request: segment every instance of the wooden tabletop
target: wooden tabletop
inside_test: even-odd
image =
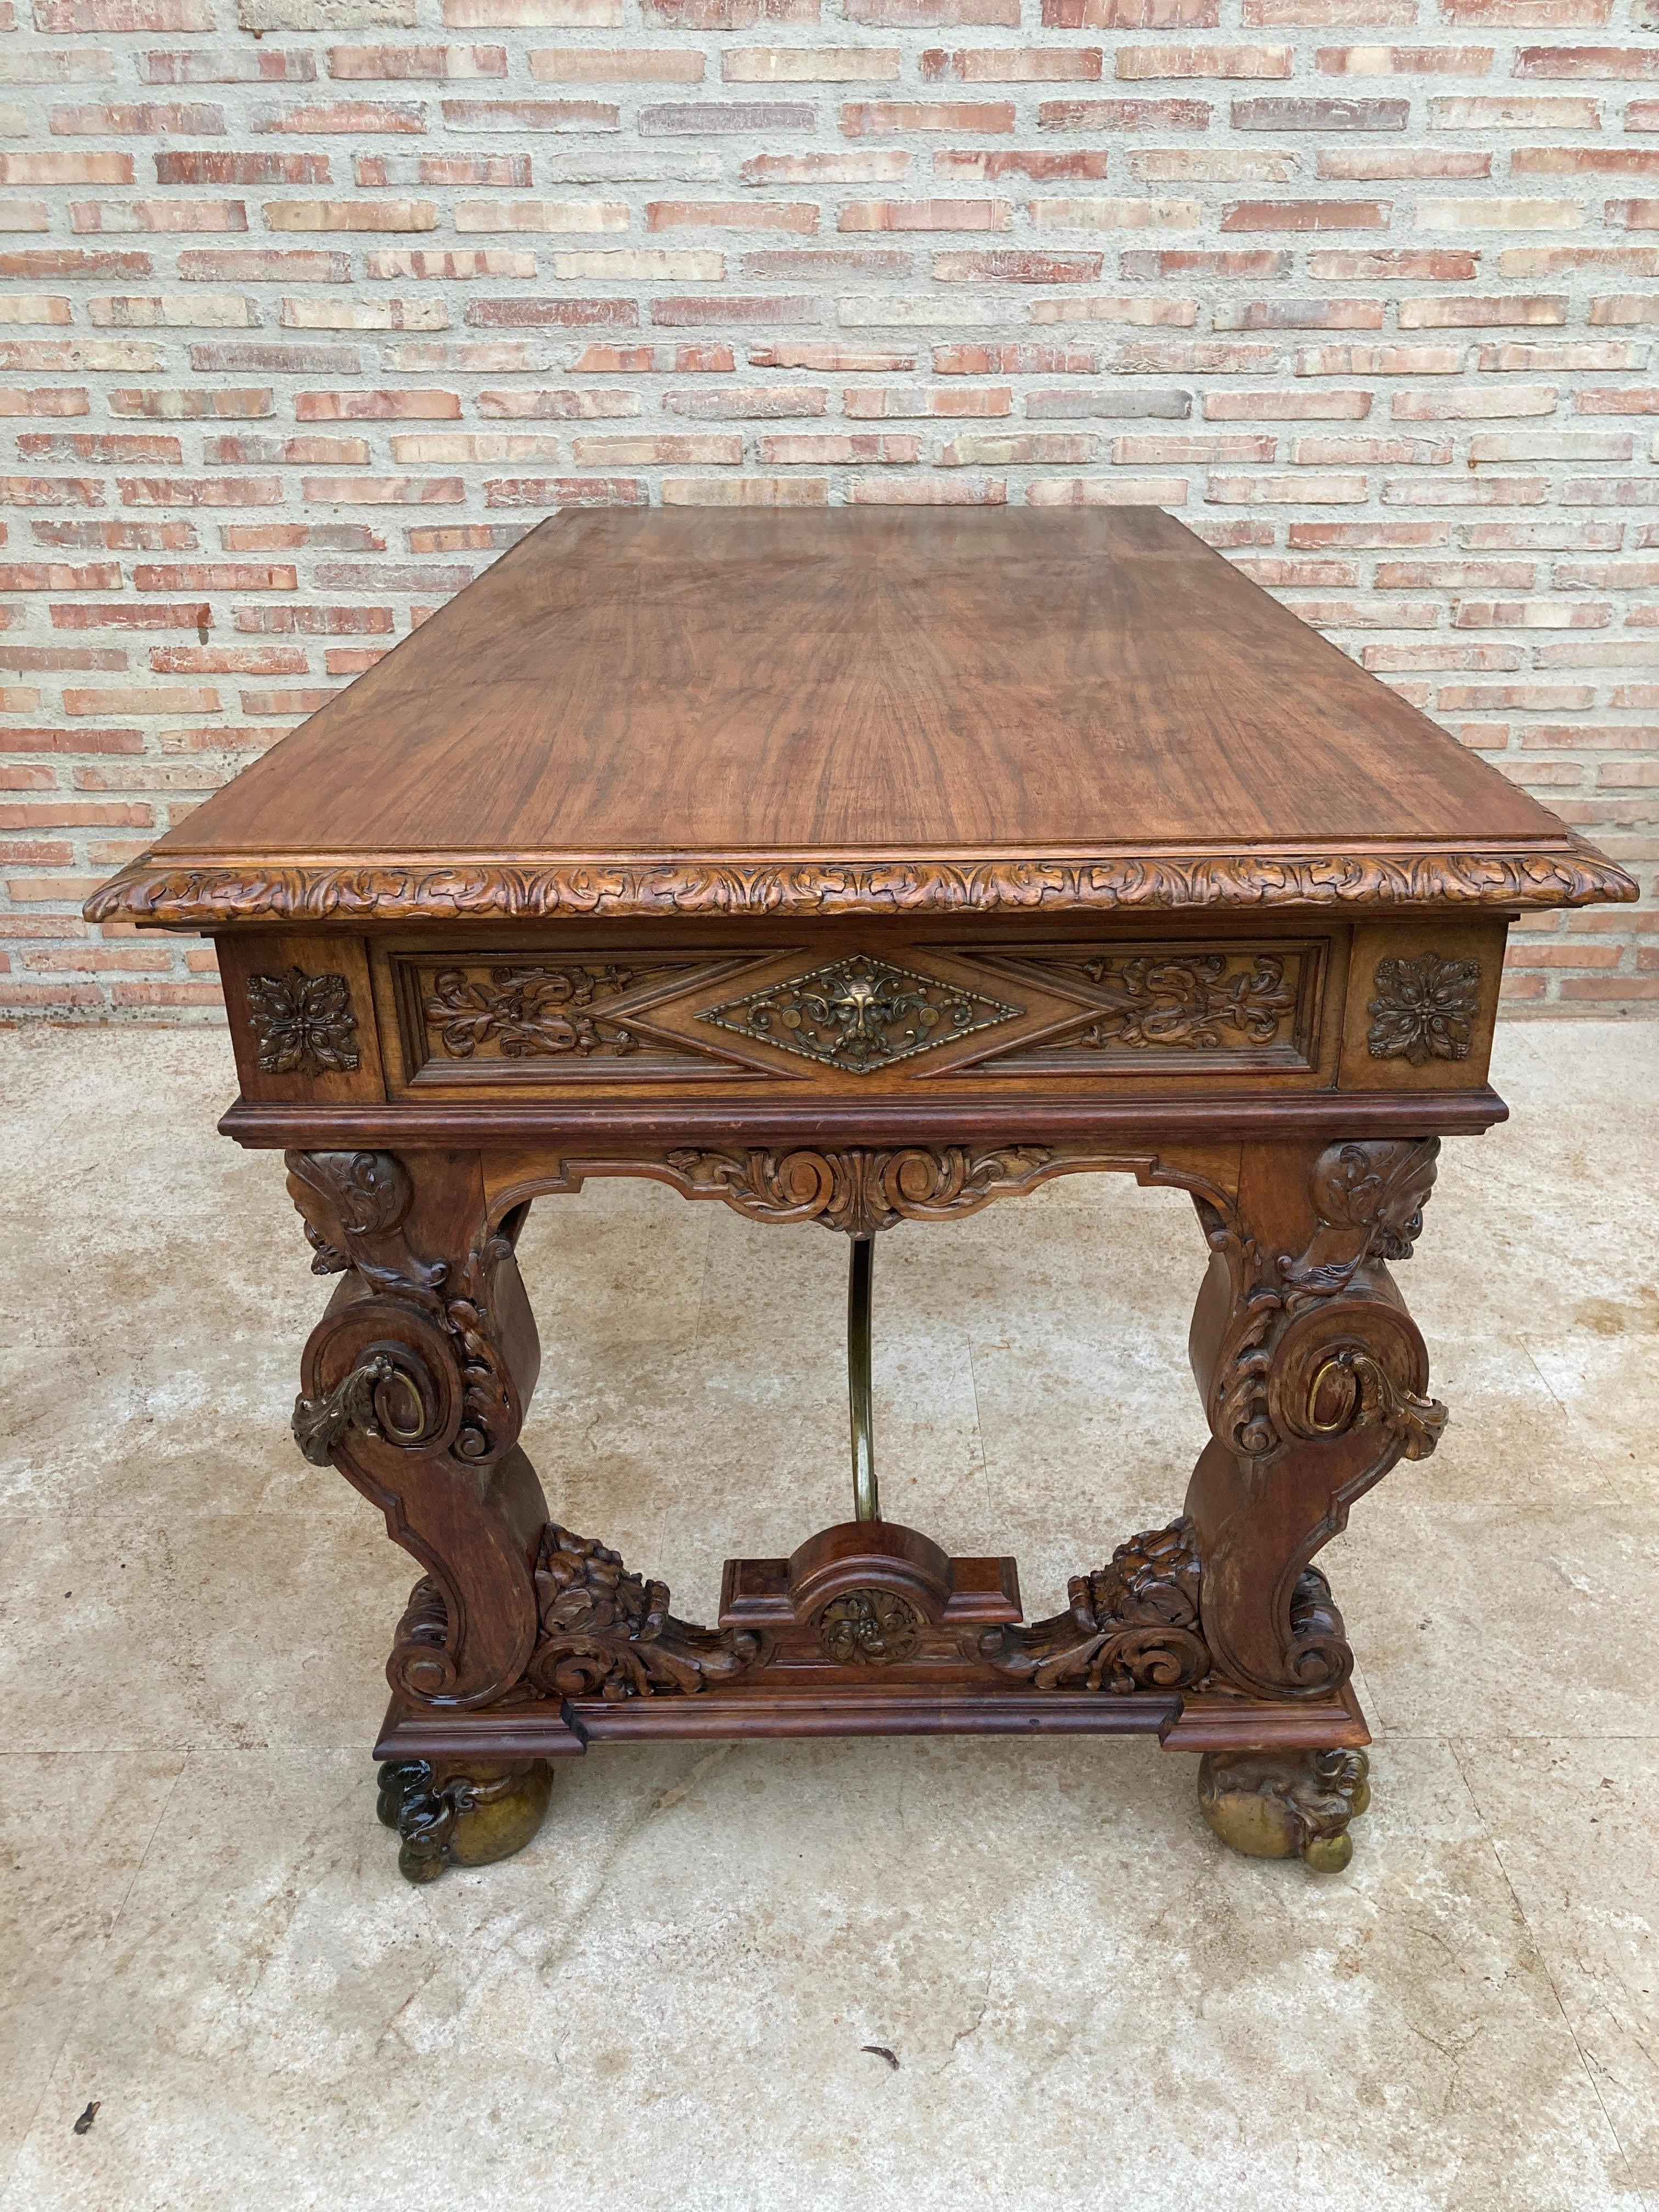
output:
[[[376,665],[205,804],[88,904],[89,916],[198,926],[254,920],[486,913],[884,910],[1007,904],[1087,908],[1329,903],[1553,905],[1636,896],[1634,884],[1547,812],[1158,510],[617,510],[563,514],[542,526]]]

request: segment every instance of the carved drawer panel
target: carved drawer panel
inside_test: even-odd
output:
[[[713,1085],[799,1097],[812,1091],[848,1097],[1043,1086],[1071,1096],[1082,1085],[1149,1080],[1162,1089],[1254,1076],[1304,1084],[1331,1079],[1335,1034],[1321,1043],[1335,941],[1325,934],[1237,940],[1169,935],[1115,938],[1009,935],[988,945],[951,937],[842,930],[787,945],[642,947],[623,938],[545,949],[531,939],[471,947],[395,945],[378,951],[377,980],[392,1089],[471,1093],[482,1087],[590,1096],[706,1091]]]
[[[708,1046],[656,1018],[671,1006],[711,995],[752,962],[719,954],[599,950],[583,957],[522,951],[393,955],[390,967],[406,1079],[411,1085],[652,1083],[667,1078],[733,1075],[734,1061],[711,1034]]]
[[[975,1064],[986,1073],[1182,1074],[1224,1066],[1231,1072],[1309,1070],[1315,1064],[1327,950],[1322,939],[1253,943],[1186,941],[988,949],[983,957],[1002,974],[1017,996],[1020,983],[1060,1002],[1039,1030],[1007,1044],[990,1043]]]

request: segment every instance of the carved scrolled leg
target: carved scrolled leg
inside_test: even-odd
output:
[[[385,1514],[389,1534],[422,1564],[432,1596],[414,1628],[406,1619],[387,1668],[394,1695],[407,1705],[468,1709],[495,1700],[520,1680],[535,1645],[538,1619],[534,1568],[547,1507],[534,1471],[515,1442],[539,1364],[535,1329],[513,1254],[511,1233],[490,1235],[480,1164],[475,1154],[359,1152],[290,1153],[289,1188],[306,1222],[317,1273],[340,1273],[341,1280],[305,1352],[295,1433],[308,1459],[333,1465]]]
[[[419,1884],[435,1880],[447,1865],[478,1866],[511,1856],[533,1839],[545,1814],[552,1784],[552,1768],[544,1759],[505,1763],[411,1760],[384,1763],[379,1772],[377,1812],[380,1821],[400,1834],[399,1869],[407,1880]]]
[[[1370,1800],[1365,1753],[1346,1749],[1316,1752],[1246,1751],[1206,1753],[1199,1765],[1199,1800],[1205,1820],[1222,1842],[1247,1856],[1276,1858],[1299,1856],[1314,1872],[1340,1872],[1353,1856],[1348,1822],[1365,1811]]]
[[[1288,1700],[1328,1697],[1343,1687],[1353,1662],[1324,1578],[1309,1562],[1346,1523],[1350,1504],[1403,1456],[1420,1458],[1433,1449],[1448,1416],[1426,1394],[1427,1354],[1386,1263],[1409,1257],[1434,1177],[1437,1140],[1252,1144],[1243,1150],[1237,1194],[1198,1200],[1212,1257],[1194,1316],[1190,1352],[1212,1433],[1194,1471],[1185,1503],[1201,1564],[1202,1630],[1219,1676],[1256,1696]]]

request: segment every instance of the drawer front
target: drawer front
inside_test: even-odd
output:
[[[1468,1091],[1484,1086],[1503,962],[1504,919],[1444,916],[1219,933],[1192,927],[1088,934],[1030,924],[992,933],[967,922],[931,932],[842,924],[756,944],[751,929],[730,927],[696,939],[565,926],[453,937],[263,932],[222,937],[219,955],[245,1097],[346,1105],[380,1100],[762,1103],[1019,1104],[1248,1092]]]
[[[395,1041],[387,1065],[392,1091],[476,1095],[482,1090],[571,1095],[705,1092],[711,1085],[797,1097],[804,1090],[848,1097],[1108,1086],[1232,1083],[1242,1078],[1304,1086],[1332,1078],[1338,1036],[1330,986],[1342,969],[1346,933],[1237,939],[961,939],[866,934],[851,944],[845,930],[826,943],[781,943],[732,952],[716,945],[655,949],[599,940],[574,954],[526,946],[390,948],[376,957],[378,993]]]

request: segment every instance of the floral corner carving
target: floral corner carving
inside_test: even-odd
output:
[[[261,1073],[270,1074],[298,1073],[308,1076],[356,1072],[360,1066],[356,1020],[347,978],[335,971],[312,976],[295,965],[280,975],[255,975],[247,978],[246,994],[251,1022],[259,1045],[258,1065]]]
[[[1067,1612],[1024,1627],[988,1629],[978,1639],[978,1655],[1005,1673],[1029,1681],[1038,1690],[1075,1688],[1119,1692],[1185,1691],[1200,1683],[1210,1673],[1211,1656],[1201,1631],[1200,1607],[1200,1567],[1191,1522],[1183,1515],[1161,1530],[1140,1534],[1117,1547],[1107,1566],[1070,1581]]]
[[[741,1675],[762,1656],[763,1641],[752,1630],[709,1630],[677,1620],[671,1613],[668,1585],[631,1572],[615,1551],[552,1522],[544,1528],[535,1568],[539,1622],[537,1644],[527,1670],[530,1683],[545,1694],[568,1698],[599,1698],[611,1703],[654,1694],[693,1693]]]
[[[1447,960],[1431,952],[1417,958],[1389,957],[1378,962],[1374,978],[1375,994],[1366,1009],[1371,1018],[1366,1041],[1371,1058],[1403,1058],[1415,1066],[1434,1059],[1462,1060],[1470,1052],[1479,1003],[1482,966],[1474,960]]]

